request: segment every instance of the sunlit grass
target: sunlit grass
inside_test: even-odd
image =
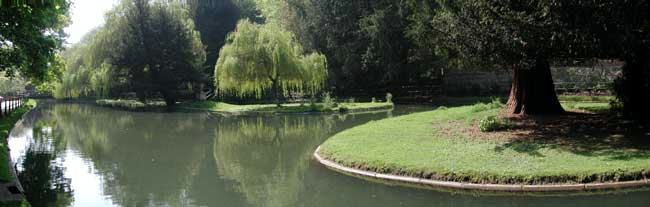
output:
[[[478,104],[476,105],[441,109],[372,122],[342,132],[332,137],[321,146],[321,155],[344,165],[378,172],[453,181],[483,183],[535,184],[546,183],[580,183],[638,179],[643,177],[650,168],[650,151],[639,148],[616,147],[605,144],[598,149],[590,150],[580,147],[597,145],[593,139],[571,140],[572,146],[557,144],[546,144],[542,142],[516,142],[505,139],[480,139],[443,131],[445,125],[451,123],[461,124],[455,127],[470,129],[481,118],[499,113],[500,108]],[[599,104],[575,103],[574,108],[590,108],[604,109],[607,105]]]
[[[323,107],[323,104],[317,103],[312,106],[311,104],[298,104],[300,103],[283,104],[279,107],[275,104],[262,104],[240,105],[230,104],[221,102],[207,101],[197,102],[182,104],[180,108],[218,112],[235,113],[255,112],[270,113],[296,113],[319,112],[352,112],[372,110],[389,109],[393,107],[393,103],[387,103],[383,102],[379,103],[340,103],[335,107],[330,109]]]

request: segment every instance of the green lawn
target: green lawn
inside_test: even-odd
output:
[[[572,95],[562,95],[558,97],[560,101],[565,102],[603,102],[608,103],[616,98],[612,96],[590,96]]]
[[[355,112],[386,109],[391,109],[394,104],[385,102],[377,103],[340,103],[335,107],[328,109],[324,108],[323,104],[319,103],[312,106],[309,104],[299,104],[295,103],[289,104],[284,104],[280,107],[274,104],[263,104],[241,105],[237,105],[220,102],[206,101],[196,102],[181,104],[179,108],[217,112],[232,113],[296,113],[319,112]]]
[[[15,123],[21,119],[23,114],[30,110],[37,105],[34,100],[29,100],[20,108],[13,112],[8,116],[0,118],[0,182],[5,182],[9,181],[13,179],[10,175],[10,168],[8,165],[8,156],[7,139],[12,128],[14,127]]]
[[[610,103],[608,102],[580,102],[569,101],[565,102],[562,102],[562,105],[565,109],[570,110],[579,110],[593,112],[598,113],[602,113],[606,112],[610,110]]]
[[[496,115],[501,108],[496,104],[478,104],[476,105],[441,109],[372,122],[342,132],[330,138],[322,145],[319,153],[326,158],[347,166],[384,173],[462,182],[514,184],[582,183],[640,179],[647,175],[650,168],[650,150],[645,147],[636,147],[632,145],[611,144],[612,137],[600,137],[564,139],[557,143],[530,141],[516,141],[505,139],[480,139],[457,133],[449,133],[449,125],[456,128],[472,129],[478,120],[488,115]],[[603,105],[589,105],[600,109]],[[573,103],[575,107],[585,103]]]

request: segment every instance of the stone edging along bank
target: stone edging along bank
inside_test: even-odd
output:
[[[347,167],[332,161],[323,158],[319,155],[320,145],[314,153],[316,160],[328,168],[341,172],[350,174],[362,177],[378,179],[401,183],[423,185],[429,187],[469,190],[497,191],[506,192],[548,192],[571,191],[584,191],[595,190],[616,189],[647,186],[650,186],[649,180],[645,178],[642,180],[605,183],[573,184],[560,184],[538,185],[495,184],[484,184],[466,183],[434,180],[414,177],[403,176],[384,174]]]

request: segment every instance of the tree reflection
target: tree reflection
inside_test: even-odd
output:
[[[305,191],[305,175],[309,169],[311,154],[317,146],[333,133],[381,115],[366,116],[362,115],[329,116],[290,115],[284,116],[226,117],[200,113],[136,113],[76,104],[41,105],[27,120],[36,121],[32,125],[35,143],[26,154],[23,177],[35,192],[30,194],[36,206],[49,206],[55,196],[58,203],[67,204],[71,203],[70,179],[64,179],[61,154],[83,160],[83,167],[87,167],[101,183],[102,195],[97,195],[99,199],[108,198],[118,206],[296,206]],[[76,191],[83,191],[85,186],[73,186]],[[42,180],[43,175],[51,180]],[[42,186],[51,186],[48,191]]]
[[[115,203],[124,206],[161,205],[184,206],[188,199],[182,195],[188,188],[193,176],[206,156],[210,140],[205,131],[204,122],[210,117],[206,115],[200,115],[149,113],[136,113],[117,111],[108,109],[76,104],[57,104],[48,110],[49,114],[43,120],[51,125],[53,133],[62,138],[69,149],[75,151],[86,160],[90,160],[102,180],[104,194],[111,197]]]
[[[218,174],[223,177],[237,182],[236,189],[245,196],[247,202],[252,206],[295,206],[298,200],[299,193],[303,191],[303,177],[314,149],[329,133],[333,121],[330,117],[316,116],[285,116],[283,117],[245,117],[222,122],[216,130],[216,136],[214,146],[214,156],[217,163]]]
[[[44,128],[41,126],[33,127],[33,133],[34,139],[26,151],[21,163],[22,171],[18,172],[18,177],[25,191],[25,196],[32,206],[68,206],[73,202],[72,190],[70,186],[71,179],[64,177],[65,168],[53,161],[59,157],[59,153],[61,148],[57,147],[57,143],[48,128]]]

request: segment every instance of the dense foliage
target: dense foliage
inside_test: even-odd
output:
[[[216,77],[215,81],[221,93],[234,94],[241,96],[253,95],[257,97],[262,97],[264,92],[269,90],[273,92],[276,102],[279,101],[280,92],[287,94],[291,91],[314,94],[323,88],[327,75],[326,67],[327,63],[325,56],[315,53],[304,55],[301,47],[295,41],[292,33],[284,30],[274,24],[267,24],[261,25],[252,23],[248,21],[243,21],[238,24],[235,32],[229,35],[227,44],[222,49],[215,70]]]
[[[85,37],[82,42],[74,46],[64,53],[67,60],[67,68],[58,86],[55,90],[55,96],[63,98],[120,96],[128,92],[134,92],[137,97],[142,100],[150,98],[161,97],[172,106],[181,96],[190,96],[196,84],[201,82],[201,71],[205,62],[205,51],[200,39],[199,34],[194,28],[194,24],[187,10],[179,3],[169,2],[138,0],[125,0],[113,10],[107,14],[107,24]]]
[[[21,75],[28,78],[35,83],[41,83],[55,78],[59,73],[60,68],[52,67],[52,62],[56,62],[56,52],[62,47],[62,43],[65,36],[63,29],[68,23],[68,12],[70,3],[66,0],[52,0],[48,1],[0,1],[0,71],[6,71],[9,76]]]
[[[261,1],[265,3],[260,5],[263,14],[271,19],[267,21],[279,22],[285,28],[296,33],[297,37],[307,50],[314,50],[322,52],[328,59],[330,77],[328,83],[338,94],[349,95],[358,91],[364,91],[379,95],[386,93],[389,88],[416,83],[431,83],[434,78],[440,74],[441,69],[445,67],[444,59],[435,52],[436,47],[426,43],[431,37],[421,35],[428,31],[430,35],[430,24],[433,10],[438,5],[433,1],[416,0],[396,1],[389,0],[371,1],[306,0],[287,0],[285,1]]]
[[[648,1],[572,1],[548,0],[523,1],[515,0],[460,0],[456,1],[414,0],[394,1],[388,0],[366,1],[312,0],[186,0],[124,0],[107,15],[107,23],[63,54],[67,68],[57,89],[64,97],[103,96],[115,97],[134,93],[141,99],[160,97],[192,98],[191,94],[196,94],[215,87],[222,95],[247,96],[243,99],[257,98],[275,90],[279,94],[310,88],[305,83],[311,82],[333,92],[334,96],[381,96],[389,91],[399,97],[404,86],[433,84],[449,69],[487,69],[497,71],[513,70],[514,75],[509,108],[511,113],[539,114],[563,112],[555,94],[550,67],[572,65],[601,59],[620,60],[627,63],[615,90],[629,114],[643,110],[647,96],[650,46]],[[281,74],[277,79],[272,68],[294,72],[306,61],[323,62],[326,56],[328,78],[322,83],[306,76],[296,80]],[[279,54],[297,59],[273,63],[271,47],[284,48]],[[249,45],[271,40],[273,36],[287,40],[288,44],[258,47]],[[235,30],[238,21],[245,21],[248,27]],[[224,67],[223,74],[230,73],[228,79],[214,73]],[[320,53],[324,55],[299,57],[305,53]],[[243,35],[241,29],[251,29],[252,33]],[[265,51],[267,55],[243,53]],[[167,35],[165,31],[187,35]],[[251,71],[240,75],[234,71]],[[218,60],[226,56],[238,58]],[[170,21],[160,21],[168,16]]]
[[[0,95],[14,95],[24,93],[27,86],[27,81],[23,78],[18,77],[14,78],[6,77],[4,73],[5,72],[0,72]]]

